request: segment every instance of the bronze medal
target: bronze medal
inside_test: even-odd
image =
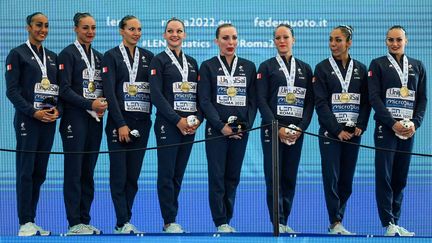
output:
[[[296,97],[294,93],[288,93],[285,98],[286,98],[286,102],[289,104],[294,104],[296,101]]]
[[[48,78],[42,78],[41,82],[39,83],[41,83],[41,87],[45,90],[47,90],[50,86],[50,82]]]
[[[408,90],[407,86],[403,86],[400,90],[400,95],[403,97],[407,97],[409,94],[409,88]]]
[[[183,81],[181,84],[180,88],[182,92],[189,92],[191,87],[190,86],[188,81]]]
[[[233,97],[237,95],[237,89],[234,87],[231,87],[227,88],[227,94],[229,97]]]
[[[138,92],[138,87],[135,85],[129,85],[128,88],[128,94],[132,96],[135,96]]]
[[[92,81],[91,80],[88,84],[88,90],[92,93],[96,91],[96,86],[94,82]]]
[[[346,103],[350,101],[350,97],[348,93],[342,93],[340,96],[340,101],[344,103]]]

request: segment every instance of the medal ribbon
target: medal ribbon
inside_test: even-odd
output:
[[[133,66],[131,67],[128,56],[126,52],[125,45],[124,47],[123,41],[119,46],[121,53],[126,64],[127,68],[129,72],[129,79],[131,84],[133,84],[135,82],[137,74],[139,59],[139,51],[137,47],[136,50],[135,50]]]
[[[396,70],[399,76],[401,83],[403,87],[408,85],[408,60],[406,56],[404,54],[403,61],[403,73],[396,61],[390,53],[387,53],[387,57]]]
[[[343,79],[342,74],[333,57],[332,55],[329,59],[331,65],[339,80],[342,87],[342,93],[347,93],[352,75],[353,69],[353,60],[350,61],[347,72],[345,78],[345,80]]]
[[[169,56],[173,63],[177,68],[181,74],[182,78],[182,82],[187,82],[188,80],[188,66],[185,54],[183,53],[182,52],[182,57],[183,67],[181,67],[177,59],[169,48],[168,47],[165,49],[165,53]]]
[[[291,93],[294,86],[295,77],[296,71],[296,66],[295,59],[292,55],[290,69],[290,72],[288,72],[287,67],[285,63],[279,53],[278,53],[276,57],[277,60],[285,76],[287,83],[287,88],[289,93]]]
[[[33,54],[33,55],[37,62],[39,66],[42,73],[42,78],[48,78],[47,73],[46,60],[46,56],[44,48],[43,49],[43,64],[39,57],[31,47],[29,39],[28,41],[27,39],[26,44],[29,48]]]
[[[88,71],[89,79],[90,82],[94,82],[95,70],[95,64],[93,52],[91,48],[90,47],[91,65],[84,50],[78,40],[75,40],[74,44],[80,53],[82,58],[84,61],[86,65]]]
[[[220,53],[218,56],[218,59],[220,63],[222,68],[225,75],[225,76],[229,77],[228,80],[228,85],[231,86],[233,85],[233,79],[234,75],[237,65],[238,59],[236,55],[234,58],[234,59],[232,67],[231,73],[229,73],[220,56]]]

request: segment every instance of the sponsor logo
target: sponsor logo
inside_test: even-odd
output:
[[[163,124],[160,128],[160,130],[161,134],[165,134],[165,128]]]

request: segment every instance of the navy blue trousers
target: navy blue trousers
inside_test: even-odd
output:
[[[279,223],[286,225],[292,207],[296,184],[298,169],[300,161],[304,135],[301,135],[297,140],[295,144],[289,146],[279,141],[279,216]],[[271,222],[273,222],[273,193],[272,160],[272,129],[264,126],[261,130],[261,139],[264,161],[264,170],[266,186],[266,199]]]
[[[165,224],[176,222],[176,218],[178,211],[178,198],[180,191],[183,178],[191,152],[193,143],[183,145],[165,148],[157,150],[158,164],[158,173],[157,186],[159,202],[162,215]],[[154,129],[158,146],[190,142],[194,140],[195,135],[183,135],[177,127],[177,126],[170,123],[162,117],[158,116],[156,119]]]
[[[352,192],[352,184],[359,151],[359,146],[335,141],[320,137],[319,140],[319,145],[321,156],[322,173],[323,179],[325,198],[330,224],[337,222],[341,222],[343,219],[347,202]],[[322,128],[319,129],[319,134],[333,138],[337,138],[328,133]],[[354,136],[349,142],[360,144],[361,138]]]
[[[139,150],[137,151],[117,152],[109,154],[110,160],[110,184],[111,194],[115,210],[117,221],[117,225],[122,225],[127,222],[129,222],[132,216],[132,209],[134,200],[138,190],[138,181],[142,167],[145,150]],[[135,129],[138,130],[141,136],[139,140],[133,143],[124,144],[119,142],[118,137],[118,130],[113,120],[108,116],[107,124],[105,129],[107,136],[108,147],[110,151],[117,150],[122,150],[142,148],[146,148],[151,127],[151,120],[137,120],[133,118],[125,116],[125,119],[127,124],[131,130]]]
[[[375,174],[376,198],[380,220],[383,227],[390,225],[389,223],[397,224],[400,217],[403,197],[403,191],[407,183],[411,154],[398,153],[375,150]],[[374,135],[375,146],[382,148],[401,151],[411,152],[413,147],[414,138],[403,140],[396,137],[393,130],[378,122],[376,124]]]
[[[240,174],[246,149],[248,139],[248,135],[246,132],[241,139],[224,138],[209,140],[205,143],[208,166],[209,196],[210,208],[215,227],[229,222],[233,216],[234,206],[236,194],[236,190],[240,180]],[[216,130],[207,123],[206,126],[206,139],[212,138],[216,136],[222,136],[221,132]]]
[[[63,192],[67,218],[70,227],[82,223],[88,225],[91,219],[90,214],[91,205],[94,198],[94,182],[93,178],[94,172],[99,153],[74,153],[74,154],[64,154],[64,177]],[[102,132],[103,126],[102,121],[98,122],[85,111],[76,109],[69,109],[64,111],[60,125],[60,132],[63,144],[63,148],[65,152],[99,151],[102,137]]]
[[[28,222],[34,222],[36,215],[36,211],[40,193],[40,189],[46,178],[47,167],[49,158],[49,153],[30,153],[16,152],[16,184],[17,206],[19,224],[24,224]],[[54,139],[56,127],[56,123],[44,123],[16,111],[14,119],[14,126],[17,143],[16,150],[39,151],[51,151]]]

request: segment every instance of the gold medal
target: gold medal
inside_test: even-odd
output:
[[[237,95],[237,89],[234,87],[229,87],[227,90],[227,94],[229,97],[233,97]]]
[[[43,89],[47,90],[50,86],[50,82],[48,78],[42,78],[41,82],[40,82]]]
[[[181,84],[180,88],[182,92],[189,92],[191,87],[190,86],[188,81],[183,81]]]
[[[294,93],[288,93],[285,98],[286,98],[286,102],[289,104],[294,104],[296,101],[296,97]]]
[[[135,85],[129,85],[128,88],[128,94],[132,96],[135,96],[138,92],[138,87]]]
[[[92,81],[91,80],[88,84],[88,89],[91,93],[95,92],[96,88],[96,86],[94,82]]]
[[[400,93],[402,97],[407,97],[409,94],[409,88],[408,90],[407,86],[402,86],[401,90],[400,88]]]
[[[348,93],[342,93],[340,96],[340,101],[344,103],[346,103],[350,101],[350,97]]]

